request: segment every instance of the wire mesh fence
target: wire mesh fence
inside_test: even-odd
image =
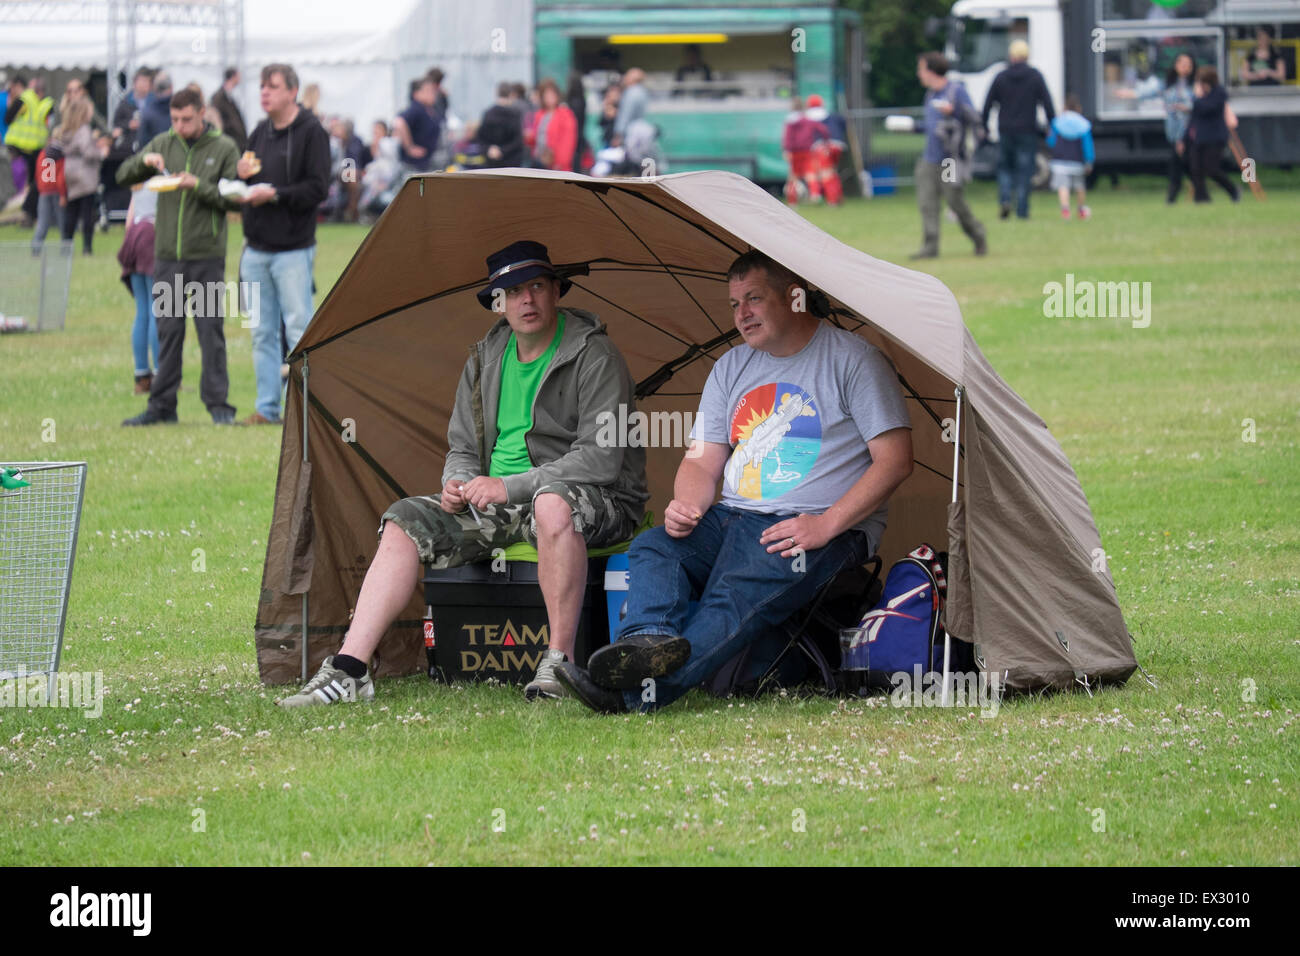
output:
[[[57,462],[53,463],[8,463],[0,473],[0,594],[0,679],[37,674],[52,674],[58,669],[80,516],[84,494],[86,463]]]
[[[65,324],[73,256],[72,244],[60,241],[55,233],[51,233],[40,247],[24,242],[0,242],[0,332],[61,330]]]
[[[854,124],[862,153],[864,192],[868,195],[888,195],[900,188],[914,185],[913,166],[924,149],[925,137],[915,132],[899,132],[886,127],[886,118],[892,116],[910,117],[919,125],[923,112],[922,107],[874,107],[848,111],[847,118]]]

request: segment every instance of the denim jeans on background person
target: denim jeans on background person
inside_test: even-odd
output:
[[[844,570],[861,564],[870,556],[872,544],[866,532],[845,531],[823,547],[801,555],[801,562],[765,550],[758,540],[765,529],[794,515],[749,512],[719,504],[710,508],[690,535],[672,539],[661,526],[639,535],[631,546],[627,613],[619,632],[620,639],[637,634],[673,634],[685,637],[691,644],[691,656],[683,667],[654,681],[654,701],[644,701],[641,689],[624,693],[628,710],[652,710],[668,705],[713,675],[725,662],[809,603],[826,583]],[[701,604],[687,622],[688,602],[697,597]]]
[[[1004,206],[1011,204],[1014,191],[1016,215],[1021,218],[1027,218],[1029,214],[1029,199],[1030,185],[1034,170],[1039,136],[1035,132],[1002,134],[999,141],[999,157],[997,172],[999,203]]]
[[[63,228],[64,210],[59,201],[60,197],[56,194],[41,194],[38,199],[35,230],[32,241],[32,249],[33,255],[38,255],[43,246],[46,235],[53,228],[61,235]]]
[[[285,330],[284,342],[290,352],[295,348],[312,316],[312,277],[316,248],[314,244],[308,248],[277,253],[263,252],[250,247],[244,248],[240,266],[240,282],[256,284],[256,293],[250,288],[244,299],[251,326],[253,359],[257,390],[256,411],[269,420],[279,420],[281,416],[282,384],[281,371],[284,355],[280,331],[282,322]]]
[[[140,273],[130,274],[130,282],[136,305],[136,312],[132,332],[132,345],[136,376],[149,375],[157,366],[159,351],[159,341],[156,321],[153,310],[152,285],[152,276]],[[153,358],[152,366],[149,360],[151,353]]]

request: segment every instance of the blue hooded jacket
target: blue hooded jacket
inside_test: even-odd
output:
[[[1058,163],[1076,163],[1084,165],[1093,164],[1095,157],[1095,152],[1090,122],[1080,114],[1072,111],[1066,111],[1058,115],[1052,120],[1046,142],[1051,152],[1052,161]]]

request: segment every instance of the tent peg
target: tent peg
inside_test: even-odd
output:
[[[1140,663],[1135,664],[1142,674],[1144,678],[1153,689],[1159,689],[1159,686],[1155,680],[1141,667]]]

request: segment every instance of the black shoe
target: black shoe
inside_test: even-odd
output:
[[[1003,203],[1000,207],[999,212],[999,218],[1005,220],[1010,216],[1011,210],[1010,204]]]
[[[986,238],[981,238],[975,241],[974,254],[977,256],[983,256],[987,255],[988,249]]]
[[[211,417],[214,424],[219,425],[233,425],[235,410],[231,408],[211,410]]]
[[[571,662],[560,662],[555,665],[553,673],[556,679],[571,695],[593,711],[611,714],[625,712],[624,696],[619,692],[605,689],[594,683],[586,672]]]
[[[909,259],[912,260],[931,259],[938,258],[938,253],[924,250],[920,250],[909,255]]]
[[[691,644],[684,638],[672,635],[641,634],[631,636],[600,648],[592,654],[588,662],[588,672],[593,682],[601,687],[616,690],[640,690],[644,679],[661,677],[680,668],[691,655]]]
[[[144,412],[134,417],[125,419],[121,424],[125,427],[144,426],[163,424],[175,424],[178,420],[176,412],[164,413],[159,413],[147,407]]]

